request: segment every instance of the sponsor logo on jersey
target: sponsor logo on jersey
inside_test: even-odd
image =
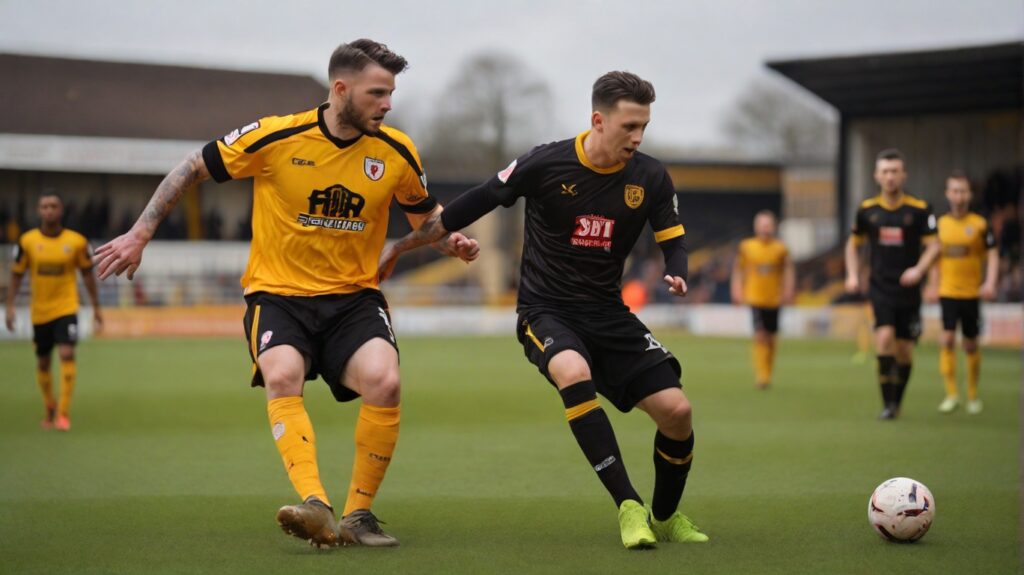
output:
[[[260,124],[258,121],[234,130],[223,137],[223,140],[226,145],[230,146],[237,142],[242,136],[251,131],[259,128]]]
[[[299,214],[297,220],[304,227],[317,227],[336,230],[362,232],[366,227],[366,222],[358,218],[365,204],[365,198],[359,194],[350,190],[338,183],[321,190],[313,190],[308,198],[308,212]]]
[[[503,171],[498,172],[497,176],[499,180],[502,184],[507,183],[509,178],[512,174],[517,164],[517,160],[513,160]]]
[[[576,225],[571,240],[571,245],[583,247],[611,248],[615,220],[593,215],[576,216]]]
[[[315,161],[296,157],[291,157],[291,164],[298,166],[307,166],[311,167],[315,166]]]
[[[885,246],[900,246],[904,245],[904,235],[902,227],[884,226],[879,227],[879,244]]]
[[[643,203],[644,197],[644,188],[636,185],[626,185],[624,191],[624,198],[626,205],[632,209],[636,209]]]
[[[366,157],[364,159],[364,173],[370,180],[375,181],[380,180],[384,173],[385,169],[384,161],[376,158]]]
[[[566,195],[572,197],[577,197],[578,193],[575,188],[576,188],[576,184],[561,184],[561,194]]]
[[[942,252],[942,257],[964,257],[968,256],[970,250],[968,245],[956,244],[943,245]]]
[[[43,276],[59,276],[64,274],[65,269],[63,264],[39,263],[36,270],[38,275]]]

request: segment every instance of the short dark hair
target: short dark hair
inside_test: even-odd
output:
[[[960,179],[965,180],[969,182],[969,179],[967,175],[963,170],[959,169],[955,169],[950,171],[949,176],[948,174],[947,179]]]
[[[372,63],[376,64],[396,75],[405,70],[408,66],[407,59],[389,50],[385,44],[367,39],[359,39],[352,42],[340,45],[333,53],[330,59],[328,70],[329,77],[333,79],[339,74],[345,72],[359,72]]]
[[[62,196],[58,193],[56,189],[50,188],[45,188],[39,193],[38,201],[41,201],[43,198],[52,197],[56,198],[61,205],[63,206],[65,202],[64,201]]]
[[[904,156],[902,152],[895,148],[888,148],[880,151],[876,157],[876,162],[882,160],[897,160],[905,162]]]
[[[644,105],[648,105],[655,101],[655,91],[653,85],[649,82],[632,73],[623,71],[612,71],[601,76],[594,83],[592,93],[592,109],[609,109],[613,107],[622,99]]]
[[[769,209],[763,209],[758,211],[755,215],[755,219],[761,216],[768,216],[777,222],[778,218],[776,214],[771,210]]]

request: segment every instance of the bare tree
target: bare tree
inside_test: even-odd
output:
[[[722,124],[733,145],[743,151],[754,155],[774,157],[786,161],[817,160],[831,160],[835,156],[837,141],[835,114],[824,105],[813,101],[805,94],[800,93],[797,89],[765,76],[753,81],[727,112]]]
[[[435,108],[437,114],[433,120],[423,148],[425,165],[429,166],[432,177],[473,179],[492,174],[504,167],[515,156],[524,152],[546,135],[551,125],[552,95],[546,83],[514,57],[501,53],[482,53],[471,57],[464,62],[453,80],[443,91]]]

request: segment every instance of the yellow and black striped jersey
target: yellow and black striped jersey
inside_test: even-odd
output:
[[[973,212],[958,218],[949,213],[940,217],[938,223],[938,233],[941,246],[941,253],[939,265],[940,278],[939,293],[940,297],[967,299],[975,299],[979,297],[979,290],[982,283],[987,249],[995,247],[994,236],[985,218]]]
[[[428,195],[425,178],[414,143],[403,133],[385,125],[379,133],[342,141],[329,133],[324,117],[329,105],[288,116],[265,117],[204,146],[203,157],[211,176],[218,182],[249,177],[254,178],[251,250],[247,268],[240,282],[247,293],[262,292],[300,296],[346,293],[377,287],[378,259],[384,245],[392,197],[409,213],[427,213],[436,206],[436,200]]]
[[[780,240],[773,238],[766,241],[753,237],[744,240],[740,243],[737,256],[739,266],[743,273],[744,300],[747,304],[755,307],[776,308],[781,305],[782,297],[783,274],[788,257],[788,249]]]
[[[15,246],[12,271],[18,274],[29,273],[31,294],[31,322],[36,325],[47,323],[61,317],[75,314],[80,306],[77,285],[77,269],[87,270],[92,267],[92,253],[85,236],[65,228],[57,236],[46,236],[39,228],[28,231],[21,235]]]

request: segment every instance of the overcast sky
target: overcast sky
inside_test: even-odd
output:
[[[568,137],[588,126],[590,85],[597,76],[611,69],[628,69],[652,81],[658,91],[648,141],[681,146],[713,146],[722,142],[720,127],[724,113],[749,83],[765,72],[765,60],[919,49],[1011,41],[1024,39],[1024,2],[1018,0],[651,0],[603,1],[532,0],[496,2],[464,0],[402,0],[353,2],[337,0],[174,0],[0,0],[0,51],[105,59],[303,73],[324,79],[327,59],[336,44],[363,36],[382,41],[410,60],[411,69],[399,78],[395,107],[413,137],[426,128],[423,122],[467,56],[485,50],[511,53],[551,85],[555,99],[555,121],[551,137]]]

